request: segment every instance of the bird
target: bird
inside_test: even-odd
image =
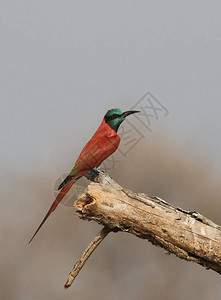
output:
[[[42,226],[64,197],[71,188],[75,182],[90,171],[99,167],[103,161],[116,151],[119,146],[120,142],[120,138],[117,132],[119,127],[126,117],[132,114],[140,112],[135,110],[124,111],[118,108],[114,108],[107,111],[100,125],[95,133],[82,150],[74,166],[71,170],[69,174],[58,187],[59,193],[42,221],[32,237],[29,242],[29,245]]]

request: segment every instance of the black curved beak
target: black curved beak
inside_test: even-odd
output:
[[[121,116],[125,118],[130,115],[135,113],[139,113],[141,111],[137,111],[133,110],[135,111],[125,111]]]

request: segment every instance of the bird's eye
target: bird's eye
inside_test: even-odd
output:
[[[113,114],[112,117],[115,118],[119,117],[119,115],[117,114]]]
[[[105,117],[106,121],[110,121],[118,118],[121,116],[118,114],[112,114],[114,115],[107,116]]]

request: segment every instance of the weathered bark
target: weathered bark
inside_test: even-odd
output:
[[[64,288],[67,288],[71,286],[75,279],[86,262],[87,260],[93,252],[99,245],[104,239],[108,234],[110,231],[108,228],[104,227],[93,240],[89,245],[82,255],[80,259],[75,263],[74,267],[70,273],[69,272],[68,278],[64,286]]]
[[[221,227],[217,225],[207,218],[196,212],[192,212],[177,208],[157,197],[153,197],[143,194],[136,194],[121,187],[106,174],[100,172],[93,174],[89,178],[95,180],[87,188],[74,205],[80,218],[88,220],[93,220],[103,225],[111,231],[120,231],[132,233],[138,237],[146,239],[156,246],[160,246],[170,253],[174,254],[180,258],[197,263],[209,269],[211,269],[221,274]]]

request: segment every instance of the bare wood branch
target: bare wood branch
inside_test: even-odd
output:
[[[74,267],[71,272],[70,272],[67,280],[64,286],[64,288],[67,288],[71,286],[74,280],[84,265],[87,260],[93,252],[108,234],[110,231],[108,228],[104,227],[93,240],[89,245],[82,255],[80,259],[75,263]]]
[[[211,269],[221,274],[221,227],[211,221],[197,212],[186,211],[180,208],[176,207],[157,197],[153,197],[143,194],[136,194],[121,187],[106,174],[99,172],[87,175],[89,178],[95,181],[90,184],[74,205],[80,218],[88,220],[93,220],[103,225],[113,231],[120,231],[132,233],[138,237],[146,239],[155,245],[164,248],[167,252],[172,253],[182,259],[200,264],[208,269]]]

